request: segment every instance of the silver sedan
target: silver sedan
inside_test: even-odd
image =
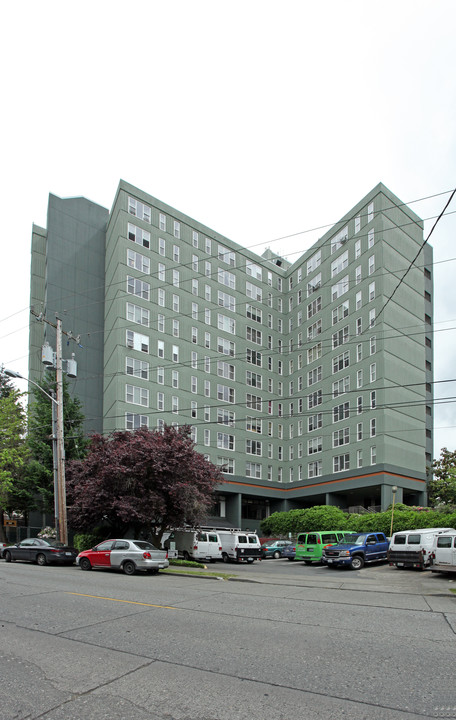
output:
[[[156,574],[159,570],[169,567],[168,554],[166,550],[159,550],[147,541],[123,539],[111,539],[102,542],[90,550],[83,551],[76,557],[76,564],[83,570],[90,570],[94,568],[111,568],[121,570],[128,575],[134,574],[136,570]]]

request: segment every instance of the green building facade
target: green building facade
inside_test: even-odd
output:
[[[260,520],[272,512],[329,503],[345,509],[385,509],[392,501],[392,487],[397,486],[396,501],[426,505],[426,469],[432,459],[432,249],[423,243],[423,222],[381,183],[376,187],[293,264],[268,249],[261,257],[122,180],[110,211],[84,199],[60,199],[50,195],[47,229],[33,227],[31,304],[50,319],[59,314],[66,330],[81,336],[79,346],[69,348],[78,362],[78,378],[69,385],[83,402],[88,432],[190,424],[197,449],[223,469],[225,481],[217,490],[218,500],[211,523],[258,529]],[[30,378],[41,376],[41,344],[46,340],[55,345],[51,326],[32,321],[30,336]]]

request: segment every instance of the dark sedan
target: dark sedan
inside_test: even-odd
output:
[[[62,545],[56,541],[37,538],[28,538],[20,542],[4,549],[3,556],[6,562],[17,561],[25,561],[34,562],[41,566],[53,563],[72,565],[78,554],[78,549],[71,547]]]
[[[282,553],[285,547],[292,543],[290,540],[277,540],[273,541],[264,543],[261,547],[261,558],[264,559],[269,558],[273,558],[277,559],[282,557]]]
[[[282,552],[282,558],[286,558],[290,561],[294,561],[296,552],[296,547],[295,543],[294,543],[284,547],[281,552]]]

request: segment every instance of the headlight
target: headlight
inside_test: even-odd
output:
[[[340,552],[340,556],[350,556],[350,551],[346,550]]]

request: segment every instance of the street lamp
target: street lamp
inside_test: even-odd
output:
[[[57,399],[44,390],[39,384],[15,371],[4,369],[3,373],[9,377],[23,379],[35,386],[47,397],[52,401],[53,445],[54,471],[54,508],[56,529],[59,542],[63,543],[64,545],[68,545],[67,530],[67,517],[66,500],[64,454],[63,400],[63,392],[57,382]]]
[[[393,495],[392,508],[391,520],[390,537],[392,537],[393,525],[394,512],[395,500],[396,494],[398,489],[397,486],[392,486],[391,490]]]

